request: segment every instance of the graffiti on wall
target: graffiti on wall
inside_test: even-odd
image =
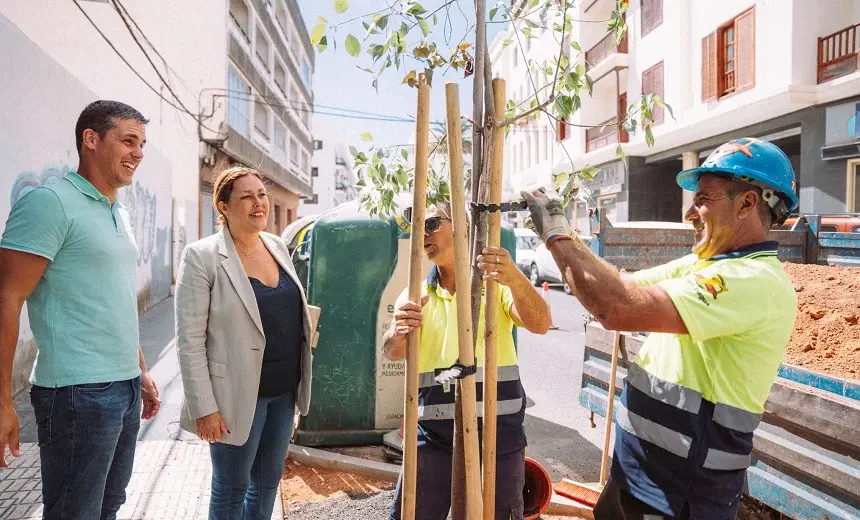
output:
[[[10,193],[10,207],[12,207],[21,197],[34,188],[45,185],[54,180],[63,178],[66,174],[74,170],[70,165],[63,163],[45,165],[40,174],[30,171],[26,171],[19,174],[14,181]]]
[[[121,202],[128,212],[130,217],[130,223],[138,248],[138,265],[146,264],[150,262],[156,246],[156,214],[157,197],[147,188],[143,186],[138,181],[131,186],[127,187]]]

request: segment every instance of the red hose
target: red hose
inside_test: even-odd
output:
[[[524,505],[524,515],[526,520],[535,520],[539,518],[541,514],[547,510],[551,502],[553,491],[551,478],[546,470],[536,461],[527,457],[525,459],[525,483],[523,491]]]

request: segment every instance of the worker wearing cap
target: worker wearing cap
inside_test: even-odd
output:
[[[594,510],[596,520],[682,518],[717,520],[734,518],[740,502],[746,470],[752,460],[753,436],[791,335],[797,311],[797,296],[777,257],[777,243],[768,241],[768,230],[798,206],[792,167],[784,152],[769,142],[749,138],[732,140],[714,151],[699,168],[682,171],[676,180],[683,189],[696,192],[685,218],[695,228],[695,244],[691,255],[654,268],[625,275],[596,256],[575,236],[571,236],[558,193],[543,189],[525,194],[534,224],[580,302],[606,329],[650,332],[628,373],[616,413],[616,436],[611,475]]]
[[[416,520],[444,520],[448,517],[451,500],[451,475],[455,397],[453,384],[442,384],[435,381],[436,370],[450,368],[458,359],[459,349],[456,305],[457,289],[454,278],[454,242],[450,205],[444,203],[430,206],[425,222],[424,249],[432,265],[420,302],[409,302],[406,290],[398,300],[392,325],[383,338],[386,357],[393,360],[405,358],[407,333],[419,331],[419,409]],[[526,445],[524,426],[526,399],[521,382],[512,331],[515,324],[542,335],[549,329],[550,320],[545,301],[515,265],[509,253],[503,248],[487,247],[477,259],[478,267],[485,272],[484,279],[493,279],[499,283],[497,315],[498,360],[497,395],[497,452],[495,518],[499,520],[523,520],[523,488],[525,479],[524,452]],[[482,410],[484,314],[482,302],[477,334],[476,360],[459,360],[465,365],[477,364],[477,409]],[[390,510],[390,520],[401,520],[402,474]]]

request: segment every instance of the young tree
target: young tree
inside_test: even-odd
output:
[[[487,201],[487,175],[494,145],[494,128],[502,126],[507,132],[511,126],[527,118],[546,117],[554,123],[567,124],[571,116],[582,107],[583,98],[592,94],[593,81],[586,71],[584,52],[572,33],[574,0],[519,0],[511,5],[503,0],[487,11],[486,0],[473,0],[473,5],[464,7],[475,14],[474,32],[470,29],[453,45],[444,42],[455,41],[448,32],[452,9],[463,12],[465,0],[446,0],[428,8],[415,0],[387,0],[385,8],[332,23],[321,17],[311,31],[312,43],[320,53],[330,46],[341,45],[349,55],[361,60],[361,68],[372,76],[372,84],[376,88],[379,76],[392,69],[404,74],[403,83],[414,86],[421,71],[429,83],[441,75],[460,73],[466,77],[474,75],[472,118],[462,117],[471,127],[471,137],[464,150],[471,149],[471,202]],[[395,213],[395,195],[412,189],[410,158],[406,149],[372,147],[366,152],[351,148],[359,178],[357,186],[362,206],[372,215],[384,217]],[[515,37],[504,45],[516,45],[528,67],[530,93],[527,99],[518,104],[509,99],[504,115],[494,113],[491,71],[486,30],[487,23],[512,23]],[[655,105],[671,110],[658,95],[644,95],[628,107],[624,118],[616,123],[632,134],[641,128],[650,147],[653,143],[651,128]],[[434,129],[435,142],[430,145],[430,163],[443,166],[428,171],[428,204],[448,197],[450,190],[442,162],[433,160],[447,149],[444,143],[447,132],[441,124]],[[599,170],[587,164],[581,169],[555,176],[555,184],[565,198],[577,198],[590,203],[589,194],[583,183],[592,179]],[[549,62],[539,63],[526,56],[524,42],[537,37],[535,29],[547,29],[559,46]],[[454,483],[452,490],[452,517],[456,520],[465,516],[463,487],[458,481],[464,471],[456,462],[462,458],[462,445],[455,436]],[[624,37],[627,29],[624,16],[628,0],[618,0],[605,26],[617,45]],[[486,242],[486,213],[473,210],[471,236],[471,264]],[[473,266],[472,283],[473,334],[477,334],[481,291],[481,273]],[[349,8],[349,0],[334,0],[335,11],[345,14]],[[536,75],[544,75],[548,81],[544,87],[538,89]],[[627,164],[620,143],[615,152]],[[370,134],[362,134],[362,140],[372,142]]]

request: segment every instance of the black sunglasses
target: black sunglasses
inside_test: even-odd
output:
[[[440,216],[433,216],[425,219],[425,233],[431,233],[436,231],[440,228],[442,220],[450,220],[449,218]]]

